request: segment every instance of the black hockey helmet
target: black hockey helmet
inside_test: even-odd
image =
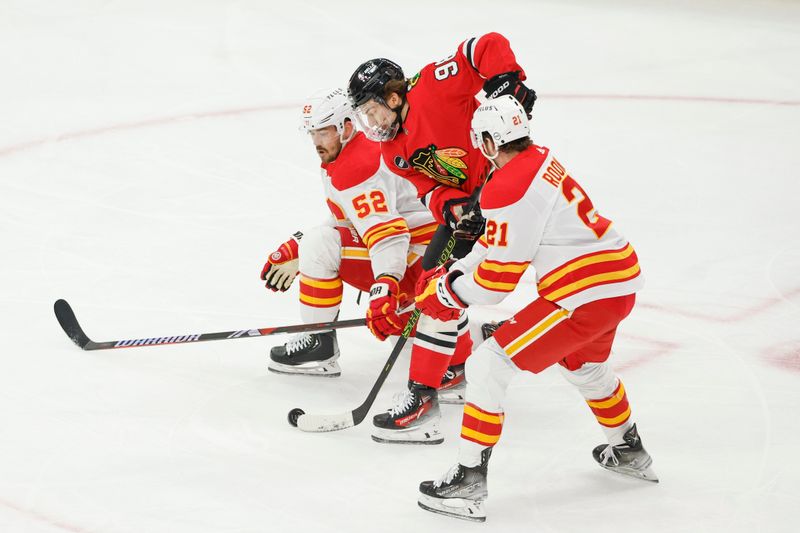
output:
[[[401,67],[392,61],[384,58],[375,58],[361,64],[351,76],[348,85],[349,97],[354,107],[360,106],[372,98],[384,104],[384,86],[391,80],[405,80],[405,76]]]

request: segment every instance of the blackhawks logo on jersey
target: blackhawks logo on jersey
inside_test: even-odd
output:
[[[410,159],[411,166],[420,172],[443,184],[450,186],[459,187],[468,179],[465,171],[468,165],[461,159],[468,153],[464,150],[456,147],[438,149],[434,144],[427,147],[416,150]]]

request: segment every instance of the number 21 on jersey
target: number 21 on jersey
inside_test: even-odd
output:
[[[507,239],[508,227],[508,223],[506,222],[498,223],[493,220],[488,220],[486,224],[486,240],[488,245],[493,246],[504,247],[508,245]]]

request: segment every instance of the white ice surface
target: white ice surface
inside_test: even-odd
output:
[[[800,4],[788,1],[432,2],[305,2],[149,0],[90,1],[2,0],[0,15],[0,533],[128,533],[457,531],[618,532],[795,532],[800,520],[800,225],[799,220]],[[344,83],[357,64],[373,56],[389,56],[412,71],[449,53],[466,36],[494,30],[506,33],[537,92],[535,139],[553,150],[636,247],[649,283],[621,329],[613,360],[626,382],[636,418],[662,483],[654,486],[613,476],[593,463],[589,452],[603,437],[581,398],[553,371],[518,379],[509,393],[506,428],[492,460],[487,525],[477,526],[423,512],[415,504],[418,482],[441,475],[455,460],[460,409],[444,406],[445,445],[425,448],[378,445],[369,439],[370,423],[335,434],[304,434],[286,424],[285,415],[295,405],[319,413],[347,411],[361,402],[390,349],[359,329],[340,333],[342,378],[308,381],[266,373],[266,351],[283,337],[104,352],[81,352],[67,340],[51,313],[54,299],[67,298],[94,340],[231,330],[297,322],[296,289],[280,296],[265,291],[257,277],[266,253],[295,230],[314,225],[324,214],[315,152],[297,130],[298,103],[315,89]],[[531,297],[528,283],[499,309],[475,311],[473,322],[506,315]],[[405,381],[407,359],[401,360],[376,403],[382,408]],[[347,291],[342,317],[359,317],[354,291]]]

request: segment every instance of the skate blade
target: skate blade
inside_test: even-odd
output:
[[[427,511],[459,519],[476,522],[485,522],[486,516],[483,501],[479,501],[467,500],[459,498],[435,498],[422,494],[418,500],[419,507]]]
[[[449,393],[446,391],[440,391],[438,396],[438,400],[440,404],[453,405],[463,405],[465,402],[465,398],[463,393]]]
[[[404,430],[384,430],[380,428],[374,428],[375,433],[370,436],[375,442],[391,444],[434,445],[443,443],[444,439],[440,432],[437,424],[433,427],[425,429],[415,428]]]
[[[286,365],[272,361],[268,365],[268,370],[274,373],[286,375],[297,375],[323,377],[330,378],[341,376],[341,370],[339,366],[335,361],[321,365],[314,363],[306,363],[294,366],[290,365]]]
[[[601,464],[601,466],[607,470],[629,477],[649,482],[659,483],[659,478],[651,467],[641,470],[623,469],[616,467],[605,466]]]

